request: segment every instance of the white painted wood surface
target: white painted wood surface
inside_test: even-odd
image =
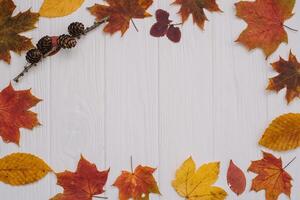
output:
[[[204,32],[200,30],[189,20],[182,28],[182,41],[178,44],[173,44],[165,38],[157,39],[149,36],[149,29],[156,19],[135,20],[140,31],[137,33],[132,26],[122,39],[118,33],[113,36],[104,35],[99,28],[80,40],[76,48],[69,51],[63,51],[52,57],[46,59],[14,86],[19,89],[32,88],[33,94],[45,100],[32,110],[37,112],[43,125],[31,131],[21,130],[21,146],[0,142],[0,156],[15,152],[28,152],[39,155],[58,172],[68,169],[74,171],[81,154],[102,169],[111,168],[105,195],[111,199],[117,199],[117,190],[111,186],[121,170],[130,168],[130,158],[132,154],[135,165],[142,164],[157,167],[156,177],[163,196],[152,195],[150,199],[173,200],[181,199],[172,188],[170,183],[174,176],[175,171],[188,156],[192,155],[198,165],[212,161],[221,161],[221,175],[216,185],[221,186],[227,191],[229,200],[264,200],[264,192],[249,192],[251,180],[255,175],[247,172],[247,191],[238,198],[231,192],[226,183],[226,172],[230,158],[246,172],[251,160],[261,159],[261,148],[257,144],[258,140],[270,121],[277,116],[289,112],[300,112],[300,99],[287,106],[284,98],[285,90],[277,94],[264,91],[269,78],[275,74],[269,64],[277,60],[280,55],[286,59],[291,48],[300,60],[300,33],[288,31],[289,45],[283,45],[266,61],[261,51],[257,50],[249,52],[234,41],[247,24],[235,17],[234,0],[219,0],[218,2],[224,13],[216,14],[207,13],[209,20],[206,24]],[[55,175],[49,175],[44,179],[36,184],[23,187],[13,187],[0,183],[0,194],[2,200],[35,200],[48,199],[61,190],[56,184]],[[94,17],[89,14],[85,8],[101,1],[93,0],[86,0],[83,6],[75,13],[67,17],[52,19],[41,18],[36,30],[26,33],[35,42],[44,35],[58,35],[66,32],[68,24],[74,21],[81,21],[88,25],[93,23]],[[300,149],[285,153],[273,153],[277,156],[282,156],[284,163],[298,156],[295,162],[286,169],[294,177],[291,200],[300,200]],[[23,56],[12,54],[12,66],[0,62],[0,88],[4,88],[21,69],[25,61]],[[156,0],[150,10],[153,14],[158,7],[170,11],[172,18],[179,21],[177,6],[170,6],[171,0]],[[34,11],[38,11],[42,0],[15,0],[18,11],[30,8]],[[285,23],[300,30],[300,3],[298,0],[295,10],[295,16]],[[284,200],[289,199],[282,194],[279,199]]]

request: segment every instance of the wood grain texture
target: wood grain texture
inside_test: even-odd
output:
[[[123,169],[130,169],[130,156],[133,156],[134,165],[143,164],[159,168],[155,174],[163,196],[151,196],[152,200],[177,200],[181,199],[172,188],[170,183],[174,176],[175,170],[191,154],[198,165],[212,161],[221,161],[221,174],[217,185],[223,187],[229,194],[227,199],[232,200],[238,198],[230,190],[226,183],[226,171],[231,158],[245,172],[251,160],[261,159],[261,148],[257,144],[259,138],[272,119],[287,112],[299,112],[300,100],[296,100],[287,107],[283,90],[277,94],[264,91],[269,77],[275,75],[269,63],[276,61],[280,55],[286,59],[290,49],[300,58],[300,33],[288,31],[289,45],[283,45],[266,61],[261,50],[248,51],[234,41],[247,24],[235,17],[234,0],[218,1],[224,13],[207,14],[209,19],[203,32],[190,19],[182,28],[182,41],[178,44],[173,44],[165,38],[158,39],[150,36],[148,31],[156,19],[134,20],[140,31],[136,32],[132,26],[122,39],[118,33],[112,36],[105,35],[98,29],[79,40],[77,47],[69,51],[65,50],[50,58],[46,59],[29,73],[19,84],[13,84],[18,89],[32,88],[33,94],[45,100],[32,110],[38,112],[42,125],[33,131],[21,130],[21,146],[0,142],[0,157],[13,152],[30,152],[43,158],[55,171],[74,170],[81,154],[102,169],[111,168],[105,195],[111,199],[117,199],[117,190],[110,186]],[[58,35],[66,32],[69,24],[74,21],[80,21],[87,25],[92,24],[94,19],[85,8],[101,1],[86,0],[82,7],[70,16],[52,19],[41,18],[38,29],[25,34],[36,42],[44,35]],[[1,199],[18,200],[33,200],[48,199],[61,190],[53,175],[49,175],[39,183],[23,187],[13,187],[0,183]],[[277,156],[282,156],[285,163],[297,156],[295,161],[287,170],[294,178],[291,200],[300,199],[300,149],[286,153],[273,153]],[[0,88],[4,88],[21,69],[24,64],[24,56],[13,55],[11,67],[0,62]],[[179,8],[171,5],[169,0],[156,0],[150,10],[153,14],[158,7],[170,11],[172,20],[181,20],[176,13]],[[264,193],[249,192],[251,180],[255,174],[246,173],[248,182],[246,191],[238,199],[245,200],[264,199]],[[42,0],[16,1],[18,11],[30,8],[35,11],[39,10]],[[296,2],[295,16],[285,23],[290,26],[297,28],[300,20],[300,2]],[[288,200],[282,194],[278,200]]]

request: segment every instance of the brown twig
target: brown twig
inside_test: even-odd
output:
[[[85,29],[84,34],[86,34],[91,31],[95,29],[102,24],[108,21],[109,17],[109,16],[104,18],[100,21],[94,22],[94,24],[92,26],[88,27]]]
[[[106,17],[99,21],[95,22],[92,26],[88,27],[84,30],[84,35],[95,29],[101,25],[102,24],[108,21],[109,17],[110,16]],[[23,71],[16,76],[13,80],[16,82],[19,82],[19,79],[24,76],[24,74],[28,72],[32,67],[37,65],[37,63],[33,63],[35,64],[28,64],[24,67]],[[60,48],[58,47],[56,48],[55,48],[51,51],[49,53],[45,54],[41,60],[47,57],[52,55],[52,53],[59,50],[58,48]]]
[[[22,72],[17,75],[19,76],[17,76],[13,79],[15,82],[19,82],[19,80],[23,75],[24,77],[24,74],[28,72],[33,66],[36,66],[36,64],[31,64],[24,66],[24,68]]]

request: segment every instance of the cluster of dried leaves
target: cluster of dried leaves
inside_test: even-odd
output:
[[[257,48],[262,49],[267,58],[278,48],[280,44],[288,42],[288,36],[284,28],[290,28],[283,23],[292,17],[295,4],[295,0],[257,0],[255,1],[242,1],[235,4],[236,8],[236,16],[244,20],[248,25],[246,29],[242,32],[236,41],[244,45],[250,50]],[[25,12],[12,16],[15,6],[12,0],[0,0],[0,60],[10,63],[11,58],[10,51],[13,51],[19,54],[24,51],[31,49],[33,46],[30,39],[24,36],[18,34],[35,28],[34,24],[38,21],[39,15],[45,17],[59,17],[68,15],[76,11],[83,4],[84,0],[45,0],[40,9],[39,13],[32,13],[29,9]],[[104,29],[105,33],[113,34],[120,31],[123,37],[132,22],[136,29],[133,19],[141,19],[153,16],[146,10],[153,4],[153,0],[105,0],[106,4],[96,4],[88,9],[91,14],[95,16],[98,22],[108,17],[107,23]],[[155,37],[167,36],[172,42],[179,42],[181,37],[181,32],[178,25],[184,24],[191,14],[194,21],[200,29],[204,29],[204,23],[208,20],[204,10],[212,12],[222,12],[215,0],[175,0],[172,4],[180,6],[179,13],[183,22],[176,24],[172,24],[167,11],[157,10],[156,15],[157,22],[151,27],[150,34]],[[287,88],[286,97],[288,103],[300,95],[300,84],[298,80],[300,75],[299,64],[292,52],[288,61],[284,61],[281,57],[279,61],[272,64],[273,67],[280,75],[271,79],[267,89],[277,91]]]
[[[220,187],[213,185],[217,182],[220,171],[220,162],[213,162],[204,164],[197,169],[195,163],[191,157],[190,157],[179,167],[172,182],[172,186],[180,196],[187,200],[199,200],[203,199],[220,200],[224,200],[227,195],[226,191]],[[67,171],[56,173],[57,181],[57,185],[61,186],[64,190],[53,197],[49,200],[91,200],[94,198],[107,198],[99,195],[104,193],[104,187],[107,182],[109,170],[101,171],[97,169],[96,164],[89,163],[82,155],[75,172]],[[271,154],[263,152],[263,159],[252,162],[247,170],[258,175],[252,180],[251,190],[258,192],[265,189],[266,200],[277,200],[280,194],[284,194],[290,197],[292,185],[292,177],[284,170],[291,162],[284,167],[282,165],[282,161]],[[0,181],[4,183],[16,186],[33,183],[45,177],[48,173],[53,171],[43,160],[31,154],[23,153],[16,153],[5,156],[0,160]],[[150,200],[150,194],[161,195],[157,183],[153,174],[156,169],[151,167],[138,165],[133,171],[123,171],[116,179],[113,186],[119,188],[119,200]],[[244,172],[231,161],[230,162],[227,173],[227,181],[231,190],[239,196],[245,191],[246,185],[246,178]]]
[[[30,90],[15,91],[10,83],[7,87],[0,92],[0,135],[4,141],[19,144],[20,134],[18,129],[23,128],[31,129],[40,124],[38,123],[37,114],[28,110],[37,104],[41,100],[31,94]],[[219,187],[212,186],[217,180],[219,172],[219,163],[212,163],[206,164],[196,170],[195,163],[190,157],[177,171],[175,179],[172,184],[178,194],[186,199],[198,199],[195,197],[208,196],[213,199],[225,199],[227,193]],[[90,200],[93,196],[101,194],[104,192],[103,188],[106,182],[109,171],[98,171],[95,165],[91,164],[82,157],[75,173],[67,171],[61,173],[57,173],[58,184],[65,189],[63,193],[59,194],[52,198],[54,200],[64,200],[75,199]],[[251,189],[255,191],[266,190],[266,200],[276,200],[281,192],[289,196],[291,191],[291,177],[285,171],[281,160],[265,152],[262,160],[253,162],[248,170],[259,175],[253,180]],[[0,181],[13,185],[22,185],[34,182],[44,177],[48,172],[52,172],[51,168],[40,159],[35,156],[28,154],[16,153],[0,159]],[[259,144],[276,151],[285,151],[295,149],[300,146],[300,114],[289,113],[276,118],[268,127],[259,142]],[[138,166],[133,172],[123,171],[120,177],[118,177],[114,184],[119,190],[119,197],[121,200],[134,199],[149,199],[149,193],[160,194],[160,193],[153,175],[155,168]],[[246,179],[244,173],[231,161],[227,175],[228,183],[232,191],[239,195],[244,192],[246,184]]]
[[[288,37],[285,28],[289,28],[283,23],[292,17],[295,0],[257,0],[255,1],[242,1],[235,4],[238,17],[247,22],[248,26],[240,35],[236,41],[244,45],[250,50],[257,48],[261,48],[267,58],[284,42],[288,43]],[[10,50],[19,54],[33,47],[32,40],[19,34],[34,29],[39,16],[48,17],[57,17],[69,15],[78,9],[83,4],[84,0],[45,0],[39,12],[35,14],[29,10],[13,15],[16,6],[12,0],[0,0],[0,60],[10,63],[11,59]],[[41,100],[31,94],[30,90],[15,91],[10,83],[6,88],[0,92],[0,135],[4,142],[19,144],[20,140],[20,128],[32,129],[39,125],[37,114],[29,110],[40,102]],[[223,189],[214,185],[218,178],[220,163],[216,162],[205,164],[197,169],[193,158],[188,158],[177,171],[172,185],[179,195],[188,200],[213,199],[221,200],[226,198],[227,194]],[[81,157],[76,172],[67,171],[60,173],[55,173],[57,178],[57,184],[63,187],[65,191],[54,196],[51,200],[90,200],[100,194],[104,193],[104,187],[107,181],[109,170],[99,171],[95,165]],[[132,22],[135,27],[133,19],[141,19],[152,16],[147,10],[152,4],[154,0],[105,0],[107,4],[97,4],[87,9],[95,16],[97,21],[109,17],[104,28],[105,33],[113,34],[120,31],[123,36]],[[258,174],[252,181],[251,190],[258,191],[265,190],[266,200],[277,200],[280,194],[291,195],[291,184],[292,178],[285,170],[289,163],[283,168],[281,160],[268,153],[263,152],[263,159],[252,162],[248,171]],[[24,185],[38,181],[48,173],[53,171],[44,161],[34,155],[22,153],[15,153],[0,159],[0,181],[12,185]],[[295,149],[300,146],[300,113],[289,113],[278,117],[268,126],[258,144],[275,151],[285,151]],[[119,199],[124,200],[130,199],[141,200],[148,200],[150,194],[161,194],[153,175],[156,169],[145,166],[138,166],[135,170],[122,172],[113,185],[119,189]],[[290,52],[289,59],[285,60],[280,57],[279,61],[272,63],[272,67],[279,74],[269,80],[268,90],[279,91],[286,88],[286,98],[288,103],[300,95],[300,64],[294,54]],[[200,29],[204,29],[204,25],[207,18],[204,9],[213,12],[222,12],[215,0],[175,0],[174,4],[180,6],[179,13],[182,19],[182,24],[186,22],[190,15]],[[180,29],[172,24],[167,11],[160,10],[156,11],[156,22],[149,31],[151,35],[157,37],[167,36],[172,42],[179,42],[181,35]],[[232,191],[239,195],[245,191],[247,181],[244,172],[231,161],[227,173],[227,181]]]

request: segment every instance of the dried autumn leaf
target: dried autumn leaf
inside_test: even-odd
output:
[[[282,166],[282,160],[275,157],[271,154],[263,152],[263,159],[252,162],[248,170],[254,173],[258,174],[252,181],[251,190],[257,192],[261,190],[265,190],[265,194],[266,200],[277,200],[279,195],[283,193],[289,197],[290,197],[292,184],[291,183],[292,178],[285,170]]]
[[[16,186],[28,184],[35,182],[41,179],[45,176],[50,172],[52,172],[51,168],[42,160],[36,156],[30,154],[22,153],[14,153],[9,155],[8,155],[0,159],[0,180],[4,183]]]
[[[83,157],[82,156],[78,164],[76,172],[64,171],[66,172],[58,173],[56,174],[57,178],[57,184],[64,188],[64,192],[53,197],[52,200],[92,200],[93,196],[100,194],[104,192],[103,188],[106,183],[108,176],[109,170],[103,171],[98,171],[98,170],[95,164],[92,164]]]
[[[274,120],[272,122],[269,126],[265,131],[262,137],[259,142],[259,144],[270,149],[277,151],[285,151],[293,149],[295,149],[300,146],[300,114],[296,113],[289,113],[280,116]]]
[[[273,90],[277,92],[284,88],[287,88],[286,95],[286,99],[289,104],[295,97],[299,97],[300,95],[300,63],[298,62],[296,57],[290,52],[288,61],[286,61],[280,57],[280,60],[274,63],[272,63],[272,66],[275,71],[279,73],[279,75],[269,79],[269,84],[267,88],[267,90]]]
[[[273,53],[278,47],[282,42],[288,43],[288,37],[286,32],[284,29],[284,22],[293,16],[292,12],[295,4],[295,0],[256,0],[255,2],[243,1],[239,2],[235,4],[237,12],[236,15],[240,18],[247,22],[248,26],[240,35],[236,41],[241,43],[247,47],[250,50],[257,48],[261,48],[266,56],[267,57]]]
[[[84,1],[85,0],[44,0],[39,12],[41,16],[51,18],[55,17],[59,17],[66,16],[74,12],[79,8],[80,8]]]
[[[246,186],[246,179],[245,175],[241,169],[234,164],[232,160],[230,160],[230,164],[227,173],[227,182],[230,187],[232,191],[238,195],[242,194],[245,190]]]
[[[173,188],[177,191],[178,194],[187,200],[202,200],[206,199],[223,200],[226,198],[227,194],[223,189],[212,185],[216,182],[218,178],[220,165],[219,162],[215,162],[202,165],[201,167],[196,170],[196,165],[191,157],[186,160],[176,172],[176,176],[172,183]]]
[[[19,54],[23,51],[29,50],[33,45],[30,39],[24,36],[18,34],[24,32],[31,30],[35,28],[35,24],[38,20],[40,14],[30,12],[30,9],[25,12],[21,12],[16,15],[12,17],[13,12],[16,7],[12,0],[0,0],[0,59],[10,64],[11,58],[10,51],[13,51]]]
[[[135,168],[134,172],[122,171],[122,174],[118,177],[113,185],[119,189],[119,199],[122,200],[127,200],[131,199],[136,200],[149,200],[149,194],[152,193],[156,194],[160,194],[157,184],[153,175],[156,169],[150,167],[144,166],[139,165],[139,166]]]
[[[40,125],[37,118],[37,114],[28,110],[35,105],[41,101],[41,100],[31,94],[30,90],[25,90],[15,91],[10,83],[9,86],[4,89],[0,92],[0,136],[2,137],[3,141],[8,143],[11,142],[19,144],[20,137],[20,133],[19,128],[23,128],[32,129],[36,126]]]
[[[134,18],[140,19],[152,16],[146,11],[152,4],[154,0],[105,0],[108,5],[102,5],[96,4],[92,7],[88,8],[92,15],[96,16],[96,19],[100,21],[101,20],[106,17],[109,17],[108,22],[104,29],[104,32],[112,34],[120,30],[122,34],[122,37],[129,27],[130,21]]]
[[[154,24],[152,26],[150,30],[150,35],[152,35],[154,37],[162,37],[166,35],[168,38],[170,40],[175,43],[179,42],[181,38],[181,32],[179,28],[174,26],[179,25],[177,24],[171,24],[171,22],[173,21],[169,20],[169,14],[167,11],[160,9],[158,9],[155,14],[157,22]]]
[[[205,9],[211,12],[221,12],[221,11],[217,3],[216,4],[216,0],[174,0],[176,1],[172,4],[177,4],[181,6],[179,13],[181,16],[183,24],[188,18],[190,14],[192,14],[194,23],[196,23],[197,24],[199,28],[204,29],[204,22],[208,20],[204,12],[204,8]]]

